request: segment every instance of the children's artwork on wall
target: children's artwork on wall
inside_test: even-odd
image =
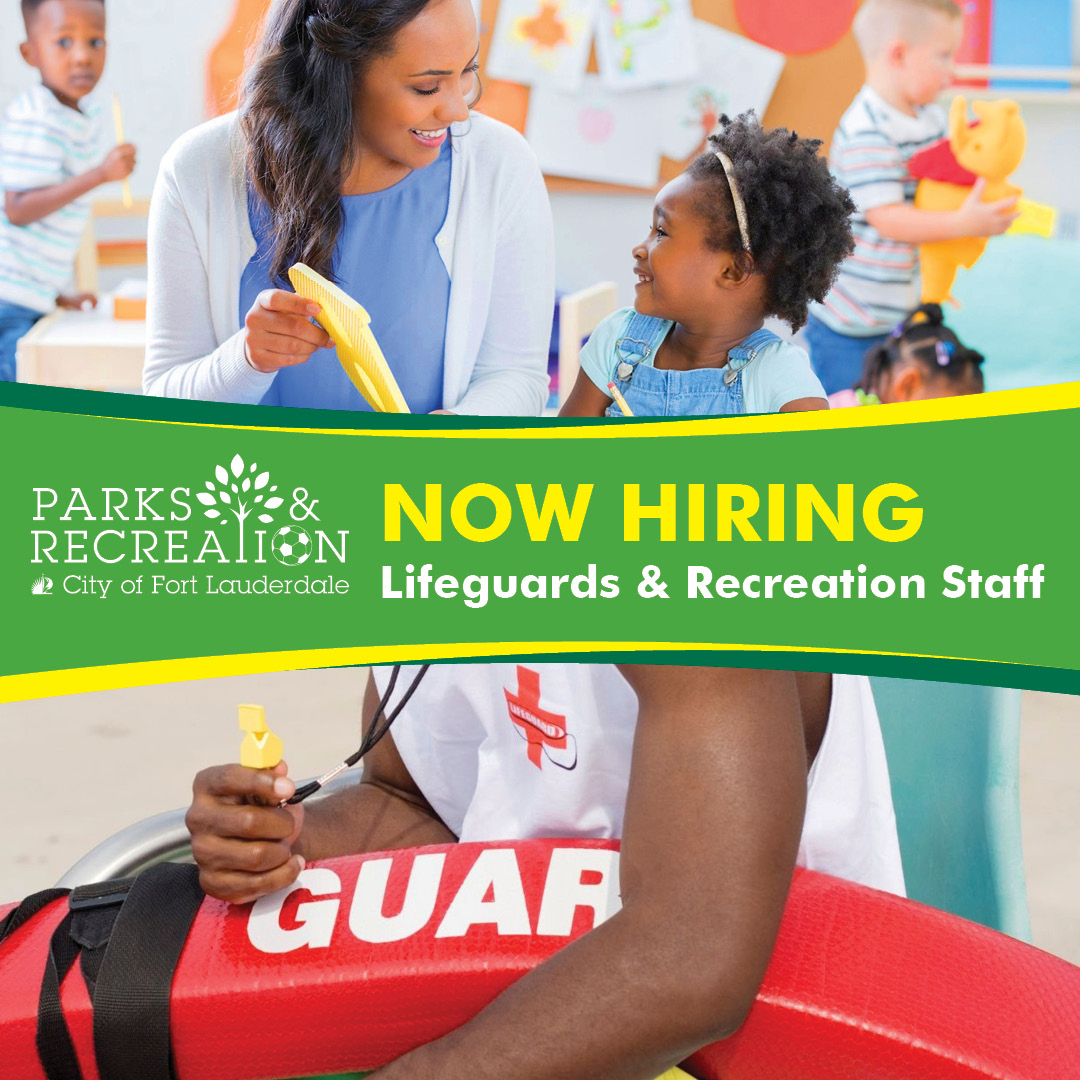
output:
[[[501,0],[486,66],[487,74],[492,77],[532,85],[539,85],[575,93],[583,84],[596,12],[597,0]]]
[[[695,153],[715,126],[719,116],[724,113],[734,117],[750,109],[755,110],[759,118],[763,117],[787,58],[783,54],[701,20],[693,20],[693,35],[698,57],[698,79],[664,90],[668,118],[664,125],[662,151],[665,156],[680,161]]]
[[[614,89],[668,85],[683,82],[698,75],[698,63],[693,38],[693,21],[690,0],[601,0],[596,40],[597,57],[600,73],[605,85]]]
[[[660,136],[665,120],[662,96],[648,91],[615,92],[606,88],[596,75],[587,75],[581,92],[574,95],[536,86],[531,93],[526,136],[536,153],[543,171],[550,175],[644,187],[656,185],[660,164]]]
[[[735,0],[736,16],[742,29],[749,38],[791,56],[813,53],[832,47],[843,38],[850,29],[859,0]]]

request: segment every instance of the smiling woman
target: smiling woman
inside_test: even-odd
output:
[[[288,268],[299,261],[332,278],[370,312],[374,332],[412,412],[447,410],[477,414],[537,415],[547,397],[546,363],[553,298],[553,245],[550,212],[540,170],[530,149],[514,130],[469,110],[479,95],[477,26],[470,0],[379,0],[367,6],[339,0],[276,0],[243,92],[240,113],[213,121],[182,138],[163,162],[151,212],[146,392],[160,395],[315,408],[367,409],[337,361],[330,336],[309,320],[319,310],[283,287]]]

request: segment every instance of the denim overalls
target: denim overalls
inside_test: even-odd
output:
[[[655,368],[652,364],[641,362],[655,355],[672,324],[666,320],[634,313],[624,333],[615,343],[617,366],[614,381],[635,416],[704,416],[745,414],[741,370],[756,357],[759,349],[779,340],[776,334],[763,328],[756,331],[730,350],[728,362],[724,368],[707,368],[685,371]],[[621,410],[614,401],[604,413],[608,416],[622,416]]]

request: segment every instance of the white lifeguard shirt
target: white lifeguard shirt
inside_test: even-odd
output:
[[[392,728],[395,743],[414,781],[445,824],[464,842],[552,837],[621,838],[637,712],[636,694],[614,665],[497,663],[432,666]],[[809,773],[806,812],[797,865],[904,896],[904,883],[886,759],[871,688],[866,677],[834,674],[830,713],[823,741]],[[415,678],[416,667],[403,667],[390,708]],[[373,670],[379,694],[386,690],[390,668]]]

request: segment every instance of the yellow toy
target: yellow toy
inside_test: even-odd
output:
[[[1057,211],[1052,207],[1022,198],[1018,201],[1016,208],[1019,215],[1010,226],[1006,233],[1013,234],[1031,234],[1049,238],[1053,236],[1056,227]]]
[[[370,317],[364,308],[335,285],[305,265],[297,263],[289,271],[290,281],[297,294],[322,306],[322,313],[315,319],[334,340],[339,361],[355,386],[375,411],[406,413],[410,411],[370,327]]]
[[[660,1077],[656,1080],[694,1080],[686,1072],[676,1067],[667,1071]]]
[[[966,98],[958,96],[953,100],[950,111],[950,131],[947,150],[951,150],[952,162],[943,162],[933,148],[913,158],[911,164],[912,176],[922,176],[915,198],[916,208],[932,211],[954,211],[969,197],[975,178],[985,179],[982,201],[991,202],[1021,194],[1021,189],[1007,182],[1007,178],[1018,166],[1023,156],[1026,142],[1026,129],[1017,104],[1011,101],[973,102],[972,107],[980,122],[968,124]],[[986,249],[987,238],[965,237],[920,245],[923,302],[942,303],[949,299],[956,272],[960,266],[970,269]],[[918,159],[924,156],[931,165],[921,172]]]
[[[283,758],[283,745],[279,737],[267,728],[264,709],[261,705],[241,704],[239,708],[239,728],[246,733],[241,743],[240,764],[245,767],[257,769],[269,769],[275,767]]]

